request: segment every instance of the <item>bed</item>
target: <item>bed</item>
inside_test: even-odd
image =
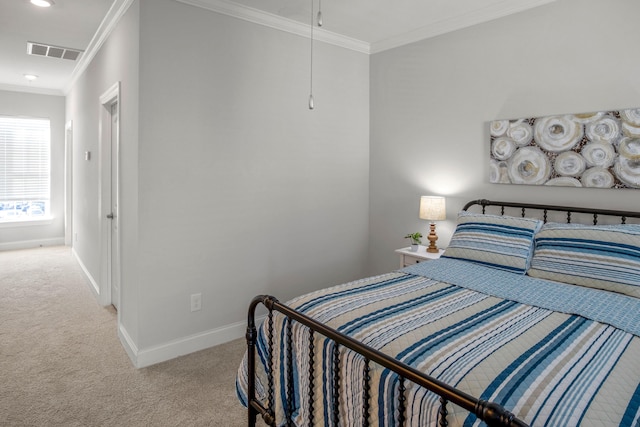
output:
[[[248,426],[255,426],[258,414],[270,426],[464,426],[487,425],[514,426],[640,426],[640,237],[639,212],[635,212],[491,201],[482,199],[469,202],[460,213],[450,245],[440,259],[306,294],[283,304],[271,296],[260,295],[250,303],[247,332],[247,352],[239,368],[236,383],[238,398],[248,409]],[[255,311],[262,304],[268,312],[260,327],[256,327]]]

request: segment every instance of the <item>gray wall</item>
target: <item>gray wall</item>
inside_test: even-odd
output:
[[[368,55],[317,42],[314,73],[316,110],[307,110],[309,83],[309,39],[168,0],[140,1],[140,133],[139,162],[140,348],[149,348],[244,321],[249,300],[257,294],[268,293],[284,300],[309,291],[365,275],[368,238],[369,110]],[[202,311],[190,313],[190,294],[202,293]]]
[[[40,220],[37,225],[22,223],[17,225],[5,224],[0,224],[0,250],[17,249],[42,245],[55,245],[64,244],[64,164],[65,142],[65,118],[64,104],[65,100],[63,96],[45,95],[7,91],[0,91],[0,115],[33,117],[50,119],[51,141],[51,212],[53,219],[44,223]]]
[[[310,40],[169,0],[138,0],[131,7],[67,97],[67,117],[74,120],[75,150],[75,229],[79,236],[73,247],[93,280],[100,281],[100,214],[98,210],[99,161],[83,161],[83,152],[98,153],[99,98],[115,81],[122,81],[120,158],[122,258],[121,336],[136,365],[142,366],[242,336],[248,303],[255,294],[270,293],[283,300],[309,291],[363,276],[366,272],[368,235],[369,141],[369,56],[322,43],[316,43],[315,87],[316,111],[307,110]],[[202,294],[202,311],[190,312],[190,295]]]
[[[73,120],[74,147],[73,154],[73,229],[78,238],[73,240],[73,249],[91,279],[96,285],[101,286],[101,253],[102,247],[101,220],[103,216],[99,211],[100,154],[99,139],[99,121],[101,110],[100,96],[119,81],[121,85],[120,126],[120,215],[122,270],[120,321],[134,342],[138,339],[138,252],[137,248],[138,218],[138,62],[139,4],[134,2],[87,68],[74,84],[66,99],[66,110],[67,120]],[[92,153],[90,161],[84,159],[85,150]]]
[[[121,217],[123,253],[121,325],[136,353],[155,353],[146,362],[237,336],[250,297],[269,292],[284,300],[315,289],[398,267],[394,249],[406,245],[402,237],[409,231],[426,230],[427,224],[416,217],[420,194],[448,195],[449,220],[438,225],[442,247],[448,242],[456,213],[468,198],[486,197],[637,209],[636,191],[488,185],[488,121],[498,119],[638,106],[640,60],[633,54],[640,35],[633,21],[640,5],[630,0],[608,2],[567,0],[435,38],[369,56],[317,42],[314,74],[316,110],[308,111],[308,39],[168,0],[138,0],[133,5],[67,98],[67,119],[73,119],[77,159],[86,151],[97,151],[99,96],[116,81],[122,81],[121,144]],[[100,277],[100,262],[96,165],[75,161],[77,253],[91,274]],[[188,301],[191,294],[202,293],[202,310],[191,314]]]
[[[373,55],[371,59],[371,150],[370,273],[378,273],[394,268],[399,261],[392,251],[409,243],[401,238],[408,232],[427,230],[427,222],[418,219],[419,195],[447,195],[448,221],[438,224],[441,246],[446,246],[452,232],[456,214],[466,201],[475,198],[487,198],[571,204],[637,210],[640,206],[639,190],[606,190],[488,184],[489,124],[491,120],[640,107],[640,56],[636,54],[640,41],[640,27],[636,24],[640,11],[640,2],[633,0],[560,0],[554,3],[494,21]]]

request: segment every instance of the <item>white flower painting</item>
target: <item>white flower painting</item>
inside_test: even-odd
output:
[[[511,120],[499,120],[490,122],[490,183],[609,188],[640,188],[640,108],[623,110]]]

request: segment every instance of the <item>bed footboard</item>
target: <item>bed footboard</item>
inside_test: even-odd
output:
[[[287,406],[285,425],[294,426],[292,419],[293,395],[293,381],[291,377],[293,370],[291,323],[295,321],[309,328],[310,334],[309,346],[313,355],[314,334],[318,333],[336,343],[334,348],[332,389],[334,406],[331,411],[332,425],[341,425],[338,403],[340,390],[339,363],[338,347],[343,346],[361,355],[365,361],[365,367],[363,371],[363,412],[362,426],[370,426],[369,415],[370,385],[369,380],[370,364],[375,363],[396,373],[399,378],[398,414],[397,415],[398,425],[404,426],[406,418],[405,383],[409,381],[440,396],[439,425],[443,427],[448,425],[447,418],[447,404],[451,402],[474,414],[490,426],[526,426],[527,424],[517,418],[511,413],[498,404],[477,399],[419,371],[375,349],[365,345],[279,302],[276,298],[266,295],[259,295],[252,300],[248,313],[248,323],[246,335],[247,344],[248,382],[247,392],[248,408],[248,426],[255,426],[258,414],[270,426],[276,426],[274,406],[275,398],[273,371],[272,315],[274,311],[280,312],[288,318],[285,336],[285,353],[284,358],[289,376],[286,380],[287,385],[286,392]],[[267,324],[270,329],[269,338],[268,396],[266,408],[256,397],[256,346],[258,336],[255,321],[255,310],[259,304],[263,304],[268,310]],[[306,394],[313,409],[313,386]],[[310,426],[314,425],[313,410],[311,410],[309,419],[304,421]],[[313,385],[313,364],[311,364],[310,385]]]

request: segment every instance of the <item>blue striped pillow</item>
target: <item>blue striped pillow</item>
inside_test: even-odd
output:
[[[640,225],[604,225],[598,226],[574,224],[558,224],[550,223],[545,225],[535,238],[536,245],[531,267],[528,272],[530,276],[616,292],[635,297],[640,298]]]
[[[442,257],[461,259],[521,274],[525,274],[529,265],[533,250],[534,235],[542,227],[542,221],[535,219],[472,213],[461,211],[458,216],[457,226],[450,243]]]

